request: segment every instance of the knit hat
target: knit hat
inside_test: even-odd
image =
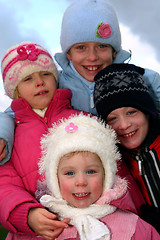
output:
[[[43,137],[41,142],[42,146],[42,157],[39,163],[40,173],[45,173],[45,176],[48,188],[56,198],[62,198],[59,188],[57,177],[57,171],[58,165],[60,158],[66,154],[73,152],[80,151],[88,151],[97,154],[100,158],[104,167],[105,173],[104,192],[112,187],[115,180],[115,174],[117,170],[117,166],[116,161],[120,159],[120,155],[116,147],[116,136],[114,131],[107,125],[107,126],[102,122],[97,119],[99,118],[87,116],[81,114],[78,116],[71,116],[69,119],[61,120],[61,122],[58,126],[56,125],[49,129],[49,134]]]
[[[118,20],[116,14],[114,10],[110,4],[108,4],[107,0],[75,0],[74,3],[69,6],[65,12],[63,17],[61,31],[61,35],[60,39],[61,47],[63,52],[67,52],[74,44],[82,42],[89,42],[89,41],[102,43],[103,44],[110,44],[118,53],[121,49],[121,35]]]
[[[4,86],[6,93],[10,98],[14,99],[14,92],[17,86],[20,82],[23,79],[27,76],[30,75],[35,72],[46,71],[51,72],[54,76],[56,80],[58,75],[56,66],[51,56],[48,51],[41,46],[35,43],[27,41],[28,42],[23,42],[14,46],[7,50],[3,58],[1,65],[1,69]]]
[[[95,81],[94,98],[95,106],[99,115],[105,120],[110,112],[118,108],[125,107],[133,107],[138,109],[143,112],[155,117],[157,116],[157,112],[155,104],[153,99],[149,93],[147,86],[143,78],[144,69],[139,67],[132,64],[127,64],[112,64],[107,67],[98,73],[95,77]]]

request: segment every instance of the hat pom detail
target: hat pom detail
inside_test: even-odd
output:
[[[37,60],[38,57],[37,56],[42,52],[37,48],[36,48],[34,44],[29,44],[25,46],[19,46],[17,49],[18,57],[17,55],[18,60],[22,60],[22,61],[27,59],[31,61],[33,61]]]
[[[96,32],[96,36],[100,38],[105,38],[103,39],[110,37],[112,34],[112,30],[109,24],[108,23],[104,23],[102,22],[98,24]]]
[[[78,130],[78,126],[76,124],[75,126],[73,122],[70,122],[72,123],[68,123],[70,124],[66,126],[65,129],[66,132],[74,133],[75,132]]]

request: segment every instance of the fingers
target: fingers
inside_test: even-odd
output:
[[[6,145],[5,141],[1,139],[0,142],[0,161],[2,161],[6,156]]]

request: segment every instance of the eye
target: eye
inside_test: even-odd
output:
[[[133,111],[129,111],[128,114],[129,115],[130,115],[134,114],[138,112],[137,110],[131,110]]]
[[[65,175],[69,175],[70,176],[74,175],[74,172],[73,171],[69,171],[65,173]]]
[[[101,44],[100,43],[99,48],[107,48],[109,46],[107,45]]]
[[[88,170],[87,173],[89,174],[93,174],[97,171],[93,170]]]
[[[80,45],[75,48],[82,50],[86,47],[84,45]]]
[[[28,76],[30,77],[26,77],[23,81],[25,82],[28,81],[32,79],[32,77]]]
[[[51,75],[51,73],[49,72],[43,72],[42,75],[45,76]]]
[[[111,117],[107,118],[107,123],[110,122],[114,121],[115,119],[116,121],[116,117]]]

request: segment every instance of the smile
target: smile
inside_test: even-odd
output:
[[[90,193],[75,193],[74,195],[77,197],[83,197],[88,195]]]
[[[132,132],[127,134],[123,134],[124,137],[128,137],[134,135],[136,131],[134,131]]]
[[[101,66],[87,66],[89,67],[85,66],[84,67],[84,68],[90,71],[94,71],[99,69]]]

